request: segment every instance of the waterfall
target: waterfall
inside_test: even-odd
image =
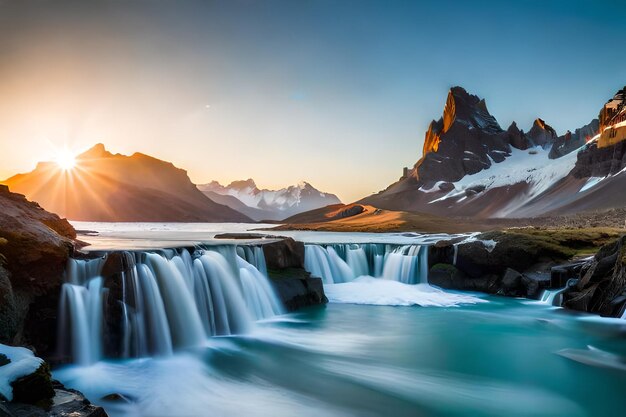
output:
[[[105,357],[143,357],[151,355],[170,355],[176,349],[200,345],[210,336],[237,334],[248,331],[256,320],[265,319],[284,312],[282,305],[268,279],[262,247],[229,247],[225,245],[198,249],[192,252],[185,250],[163,250],[159,252],[142,252],[124,253],[130,265],[122,272],[103,278],[102,273],[109,255],[91,260],[70,259],[67,266],[65,282],[62,286],[59,310],[59,354],[71,356],[74,362],[87,365]]]
[[[563,298],[562,294],[570,287],[576,284],[578,280],[574,278],[568,280],[565,287],[558,289],[551,289],[543,291],[540,298],[540,302],[548,305],[560,307],[563,302]]]
[[[360,276],[370,276],[410,284],[427,283],[428,269],[428,247],[424,245],[399,245],[366,243],[368,244],[337,244],[321,245],[309,244],[305,245],[305,269],[314,276],[321,277],[326,284],[349,282]]]
[[[562,298],[561,295],[565,288],[550,290],[543,290],[540,300],[541,303],[554,306],[561,306],[562,302]]]

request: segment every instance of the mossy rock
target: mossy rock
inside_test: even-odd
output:
[[[37,405],[42,408],[47,409],[51,406],[55,393],[52,382],[50,369],[48,363],[43,363],[36,371],[11,383],[13,390],[13,402]]]

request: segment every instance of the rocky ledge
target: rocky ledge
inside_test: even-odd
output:
[[[429,256],[429,283],[447,289],[477,291],[497,295],[538,299],[544,290],[567,288],[563,294],[563,307],[570,309],[621,318],[626,307],[626,236],[620,238],[619,231],[608,229],[551,229],[530,228],[482,233],[473,238],[439,242],[431,248]]]
[[[57,381],[52,380],[49,365],[41,359],[34,356],[32,352],[24,348],[0,345],[0,389],[0,417],[58,417],[62,416],[83,417],[107,417],[106,412],[100,407],[93,405],[78,391],[67,388]]]
[[[594,313],[610,317],[621,317],[625,314],[626,306],[626,235],[615,241],[602,247],[591,260],[584,263],[577,275],[577,280],[575,284],[568,287],[563,296],[563,306],[567,308]]]
[[[37,354],[46,357],[56,345],[56,330],[58,297],[67,261],[74,249],[75,231],[66,220],[44,210],[36,203],[28,201],[23,195],[10,192],[7,187],[0,185],[0,343],[33,347]]]
[[[107,417],[107,414],[102,407],[96,406],[91,403],[78,391],[67,388],[57,381],[51,381],[51,385],[54,393],[49,405],[45,407],[41,407],[33,404],[15,402],[5,403],[0,403],[0,417],[101,417]]]
[[[268,270],[268,275],[279,297],[290,312],[304,307],[328,303],[321,278],[311,276],[304,268],[304,244],[289,238],[282,239],[262,245]]]

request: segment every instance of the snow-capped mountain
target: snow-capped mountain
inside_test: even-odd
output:
[[[277,190],[259,189],[253,179],[234,181],[225,187],[216,181],[197,186],[203,193],[215,201],[226,205],[247,215],[255,220],[280,220],[299,213],[333,204],[341,203],[339,199],[333,194],[321,192],[307,182],[303,182]]]
[[[537,118],[527,134],[514,123],[506,130],[502,129],[494,117],[488,112],[485,101],[468,93],[459,86],[450,90],[442,118],[431,123],[426,134],[422,158],[395,183],[377,194],[367,197],[359,202],[390,210],[401,210],[460,216],[501,217],[528,217],[626,206],[626,194],[621,191],[626,184],[626,141],[622,140],[620,113],[625,109],[624,90],[620,90],[604,107],[600,113],[601,123],[596,119],[584,126],[561,136],[543,120]]]

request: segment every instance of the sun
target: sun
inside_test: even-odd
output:
[[[76,165],[76,159],[74,154],[68,150],[60,150],[56,155],[54,159],[55,162],[61,170],[65,171],[69,171],[73,169]]]

